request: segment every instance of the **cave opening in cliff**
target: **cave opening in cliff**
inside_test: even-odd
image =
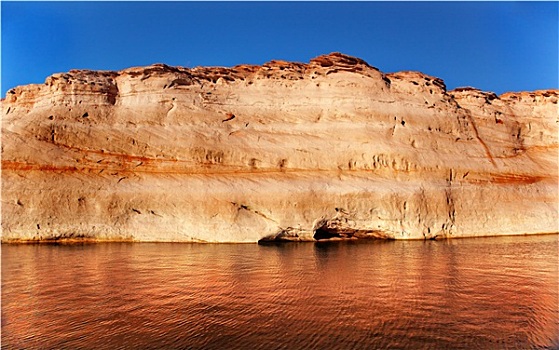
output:
[[[316,240],[328,240],[334,238],[342,238],[342,235],[331,229],[329,229],[325,226],[324,226],[317,228],[314,233],[313,238]]]

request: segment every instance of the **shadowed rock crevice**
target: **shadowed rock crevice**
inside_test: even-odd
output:
[[[318,240],[322,240],[341,239],[347,239],[352,237],[348,235],[339,233],[335,230],[329,229],[325,226],[323,226],[315,230],[313,237],[313,239]]]
[[[381,229],[375,230],[370,229],[350,228],[332,226],[328,223],[314,230],[313,239],[316,241],[328,241],[351,240],[393,240],[395,236],[394,234]]]

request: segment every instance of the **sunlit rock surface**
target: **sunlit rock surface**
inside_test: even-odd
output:
[[[336,53],[314,58],[307,64],[275,61],[259,66],[242,65],[231,68],[199,67],[194,69],[157,65],[114,72],[79,70],[48,77],[44,85],[28,85],[10,90],[2,103],[2,241],[87,240],[254,242],[261,240],[298,240],[368,238],[414,239],[547,233],[558,232],[558,90],[497,94],[466,87],[447,92],[443,80],[416,72],[383,73],[360,59]]]

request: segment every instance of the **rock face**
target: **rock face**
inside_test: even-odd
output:
[[[2,106],[2,241],[95,240],[242,242],[359,238],[420,239],[477,236],[547,233],[558,232],[558,90],[495,94],[467,87],[448,92],[442,80],[416,72],[383,73],[359,59],[335,53],[315,58],[307,64],[273,61],[261,66],[242,65],[231,68],[186,68],[157,65],[114,72],[80,70],[48,77],[44,85],[29,85],[9,90]]]

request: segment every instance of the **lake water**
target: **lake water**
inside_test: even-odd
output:
[[[388,241],[312,243],[295,243],[265,246],[253,244],[145,244],[124,243],[69,245],[2,245],[2,300],[1,335],[2,349],[328,349],[370,349],[393,348],[418,349],[498,349],[559,348],[558,235],[544,236],[487,238],[444,241]]]

